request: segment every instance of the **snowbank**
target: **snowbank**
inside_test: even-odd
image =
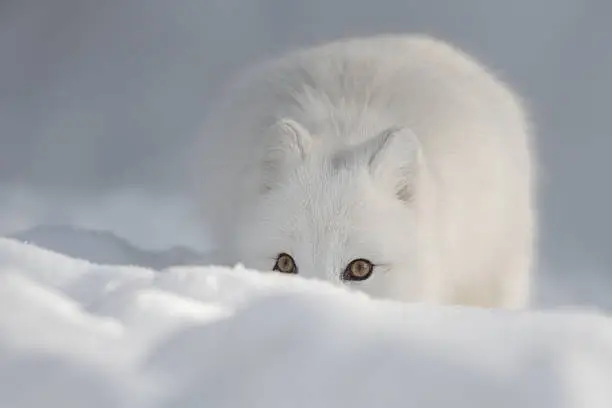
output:
[[[364,295],[321,282],[244,270],[212,267],[181,267],[158,272],[145,268],[95,265],[10,239],[0,239],[0,407],[182,407],[248,408],[301,407],[515,407],[612,408],[612,322],[602,315],[572,312],[509,312],[456,308],[436,308],[369,299]]]
[[[127,240],[108,230],[98,230],[68,225],[38,225],[29,229],[7,236],[22,242],[33,244],[40,247],[75,258],[108,265],[132,265],[143,266],[155,269],[163,269],[171,266],[204,264],[209,254],[203,254],[183,246],[177,246],[162,250],[147,250],[137,247]]]

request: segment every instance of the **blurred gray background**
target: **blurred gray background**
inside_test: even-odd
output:
[[[184,182],[179,176],[178,151],[195,135],[210,101],[239,68],[291,48],[346,36],[391,32],[425,32],[452,41],[501,74],[528,102],[537,133],[537,146],[540,159],[541,271],[566,283],[553,294],[542,291],[541,298],[565,296],[561,301],[612,306],[612,244],[609,237],[612,226],[612,182],[607,180],[612,172],[610,122],[612,118],[612,2],[605,0],[377,0],[317,0],[301,1],[279,0],[3,0],[0,4],[0,236],[42,224],[69,224],[111,230],[145,248],[162,248],[178,244],[206,247],[206,231],[192,219],[193,205],[182,197]]]

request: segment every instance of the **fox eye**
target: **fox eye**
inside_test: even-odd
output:
[[[342,279],[348,281],[362,281],[368,279],[372,274],[374,266],[369,260],[363,259],[355,259],[348,264],[342,275]]]
[[[280,253],[277,258],[275,264],[273,268],[274,271],[278,271],[282,273],[293,274],[297,274],[298,270],[295,262],[293,258],[289,255],[285,253]]]

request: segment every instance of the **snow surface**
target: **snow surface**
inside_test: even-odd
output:
[[[327,283],[235,268],[180,266],[158,272],[143,267],[103,266],[76,259],[12,239],[0,238],[0,407],[182,407],[250,407],[434,407],[608,408],[612,406],[612,320],[602,314],[572,311],[535,311],[513,312],[403,304],[375,299]]]
[[[163,269],[171,266],[184,265],[204,264],[211,255],[199,253],[192,249],[182,246],[177,246],[163,250],[145,250],[136,246],[113,232],[105,230],[96,230],[68,225],[38,225],[29,229],[9,235],[9,237],[66,255],[71,257],[108,265],[131,265],[144,266],[154,269]]]

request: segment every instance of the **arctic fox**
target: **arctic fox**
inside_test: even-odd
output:
[[[243,263],[248,268],[300,275],[350,285],[370,295],[404,301],[516,309],[528,306],[535,237],[534,168],[530,127],[522,103],[510,89],[473,58],[446,42],[422,35],[386,35],[367,38],[347,38],[290,52],[242,73],[207,117],[198,149],[198,181],[204,189],[203,201],[225,264]]]

